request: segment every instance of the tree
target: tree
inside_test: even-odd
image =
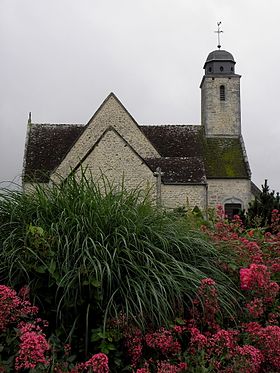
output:
[[[272,211],[276,209],[276,210],[280,211],[280,200],[279,191],[275,194],[274,190],[270,191],[267,180],[267,178],[262,186],[262,190],[259,196],[255,197],[254,201],[250,203],[246,217],[246,222],[247,226],[254,227],[254,226],[265,227],[270,226],[271,222]]]

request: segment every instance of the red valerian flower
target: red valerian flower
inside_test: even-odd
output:
[[[245,326],[246,331],[250,334],[250,338],[255,345],[259,348],[263,355],[266,362],[274,368],[277,368],[280,372],[280,326],[274,326],[270,325],[266,327],[262,327],[259,323],[251,322]]]
[[[237,346],[235,354],[235,360],[240,360],[238,366],[238,372],[241,373],[258,373],[260,370],[261,365],[264,360],[263,354],[262,354],[260,350],[250,345],[246,345],[242,346]]]
[[[109,373],[109,367],[108,365],[109,361],[107,355],[103,353],[100,353],[93,355],[89,360],[84,363],[85,368],[90,369],[92,369],[93,373]]]
[[[131,363],[132,367],[136,367],[142,355],[143,345],[143,338],[141,330],[135,327],[133,328],[127,328],[124,333],[125,337],[125,346],[127,350],[127,352],[131,359]]]
[[[177,365],[175,364],[171,364],[170,362],[166,361],[159,361],[157,365],[157,373],[179,373],[185,371],[187,367],[187,364],[185,363],[181,363]]]
[[[258,298],[254,298],[252,301],[246,304],[246,308],[247,308],[249,312],[252,317],[257,318],[263,315],[265,308],[262,299]]]
[[[244,268],[240,269],[240,273],[241,289],[246,290],[258,290],[261,288],[267,288],[268,285],[270,281],[270,273],[266,265],[258,264],[252,263],[249,268]]]
[[[158,332],[150,333],[146,334],[145,338],[146,344],[150,347],[155,349],[161,351],[162,354],[171,356],[177,354],[181,352],[181,346],[179,342],[174,338],[170,330],[164,329],[166,328],[162,328],[157,331]]]
[[[15,361],[15,370],[18,371],[22,369],[32,369],[36,368],[40,364],[48,366],[49,362],[45,356],[50,348],[45,336],[40,328],[36,325],[28,323],[22,323],[20,330],[20,338],[19,353]]]

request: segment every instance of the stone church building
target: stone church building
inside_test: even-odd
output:
[[[39,183],[44,185],[65,179],[72,173],[79,175],[83,169],[97,179],[103,174],[112,182],[120,183],[123,179],[127,188],[148,187],[157,202],[167,208],[183,207],[192,208],[196,206],[203,210],[221,203],[229,215],[247,207],[253,196],[254,186],[251,182],[251,175],[241,131],[240,88],[240,75],[235,73],[235,61],[231,53],[218,49],[209,54],[204,65],[204,74],[201,84],[201,125],[142,125],[137,122],[113,93],[108,96],[86,125],[60,124],[34,124],[29,117],[23,172],[23,185],[26,190]]]

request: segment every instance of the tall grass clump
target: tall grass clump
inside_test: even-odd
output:
[[[0,199],[0,281],[18,288],[28,282],[35,302],[44,310],[46,316],[57,329],[59,336],[69,337],[80,334],[80,338],[86,338],[90,328],[106,325],[106,321],[122,312],[130,319],[145,327],[147,323],[157,326],[169,321],[178,314],[178,309],[187,311],[202,278],[211,277],[217,282],[222,306],[228,313],[233,313],[235,295],[232,284],[223,272],[218,269],[219,256],[215,248],[205,240],[201,234],[188,231],[183,221],[155,207],[150,201],[149,196],[140,190],[127,191],[124,187],[116,188],[105,181],[101,187],[82,176],[78,182],[73,176],[63,183],[46,188],[37,187],[33,193],[25,193],[16,191],[3,193]]]

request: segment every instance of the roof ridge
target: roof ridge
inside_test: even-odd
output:
[[[201,128],[201,125],[199,124],[191,124],[181,123],[177,123],[173,124],[169,123],[163,124],[165,123],[158,124],[155,123],[151,124],[139,124],[140,127],[150,127],[154,126],[159,127],[169,127],[167,126],[174,127],[183,127],[185,126],[190,127],[197,127]]]
[[[58,127],[62,126],[64,127],[68,126],[72,127],[76,126],[77,127],[84,127],[85,125],[86,124],[76,123],[33,123],[32,121],[31,125],[34,126],[34,125],[37,126],[41,126]]]

